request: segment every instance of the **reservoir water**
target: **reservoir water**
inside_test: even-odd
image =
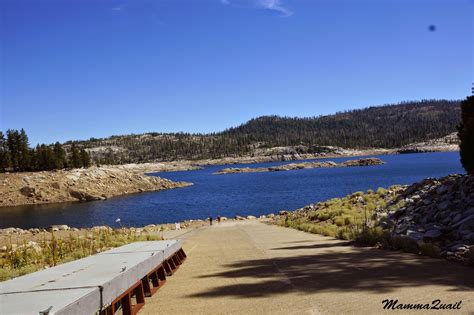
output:
[[[229,166],[209,166],[200,170],[152,174],[177,181],[193,182],[194,186],[157,192],[151,192],[115,197],[105,201],[22,206],[5,208],[0,208],[0,228],[11,227],[29,228],[34,227],[46,227],[53,224],[66,224],[73,227],[89,227],[97,225],[116,226],[115,219],[120,218],[123,226],[143,226],[152,223],[156,224],[182,221],[188,219],[204,219],[210,216],[262,215],[283,210],[293,210],[312,203],[346,195],[354,192],[400,184],[410,184],[428,177],[440,177],[455,173],[465,173],[460,164],[458,152],[432,153],[377,156],[387,163],[380,166],[309,169],[277,172],[213,175],[212,173]],[[284,164],[289,162],[275,162],[250,165],[233,165],[233,167],[246,166],[267,166]],[[327,160],[342,161],[355,158],[338,158]]]

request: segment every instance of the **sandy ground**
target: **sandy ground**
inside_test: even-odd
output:
[[[253,221],[220,223],[213,226],[184,231],[170,231],[165,233],[165,238],[181,238],[185,240],[184,249],[189,257],[178,270],[154,296],[148,299],[140,314],[289,314],[388,314],[399,313],[474,314],[474,269],[445,261],[399,252],[348,246],[346,242],[330,238]],[[462,300],[461,310],[415,311],[384,311],[382,302],[386,299],[398,299],[400,303],[429,303],[436,299],[441,299],[442,303],[455,303]]]

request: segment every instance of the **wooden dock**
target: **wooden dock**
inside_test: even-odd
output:
[[[166,281],[167,277],[172,275],[186,258],[181,240],[167,240],[163,241],[137,242],[133,243],[81,259],[30,274],[0,283],[0,314],[97,314],[136,314],[145,302],[145,296],[152,296]]]

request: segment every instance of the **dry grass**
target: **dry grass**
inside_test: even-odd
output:
[[[310,210],[303,214],[299,213],[292,213],[279,223],[281,225],[312,233],[324,235],[346,240],[353,240],[357,244],[365,246],[372,246],[403,251],[437,258],[441,257],[441,249],[436,243],[417,241],[405,236],[393,237],[390,231],[384,229],[378,225],[376,213],[380,208],[386,211],[395,211],[404,206],[405,200],[397,201],[398,193],[398,186],[393,186],[388,190],[380,187],[376,192],[370,190],[366,193],[357,192],[342,198],[337,198],[318,203],[315,209]],[[474,250],[471,250],[465,257],[467,264],[474,264]]]
[[[385,208],[388,201],[395,197],[397,194],[390,194],[388,190],[380,188],[375,192],[370,189],[367,193],[361,192],[356,192],[343,198],[336,198],[323,202],[318,203],[314,209],[309,211],[303,216],[296,214],[291,214],[279,224],[289,227],[309,232],[338,238],[346,240],[358,240],[361,244],[368,245],[374,245],[387,237],[386,233],[381,229],[376,227],[377,223],[375,213],[379,209]],[[398,191],[398,186],[394,186],[389,189],[393,191]],[[400,203],[394,206],[397,207],[403,206]]]
[[[107,250],[111,248],[120,246],[137,241],[156,240],[162,239],[159,235],[144,233],[139,233],[126,229],[92,231],[87,235],[70,236],[59,240],[52,232],[49,238],[44,237],[40,242],[25,242],[17,246],[11,242],[0,255],[0,281],[2,281],[50,267],[63,263],[81,258]]]

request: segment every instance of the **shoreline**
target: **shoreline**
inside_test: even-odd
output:
[[[158,235],[159,233],[179,230],[186,231],[198,228],[205,226],[209,226],[209,221],[206,219],[190,219],[173,223],[150,224],[143,226],[120,226],[114,227],[107,225],[102,225],[90,227],[73,227],[62,224],[58,224],[52,225],[46,228],[30,228],[24,229],[15,227],[11,227],[0,229],[0,252],[6,250],[5,246],[9,246],[12,244],[19,246],[32,242],[38,242],[46,239],[50,240],[53,234],[56,239],[63,239],[72,236],[86,236],[93,232],[108,231],[119,231],[129,233],[145,234]],[[270,214],[257,217],[250,215],[245,217],[237,216],[233,218],[221,217],[222,222],[260,221],[261,222],[270,220],[279,214]],[[220,224],[214,219],[213,224],[215,225]],[[179,229],[176,228],[178,223]]]
[[[235,174],[248,173],[286,171],[306,169],[323,168],[349,167],[360,166],[372,166],[385,164],[385,162],[377,158],[370,157],[368,158],[363,158],[355,160],[349,160],[341,163],[337,163],[332,161],[317,162],[319,161],[295,163],[289,163],[289,164],[271,167],[263,167],[251,168],[247,167],[243,168],[225,168],[217,172],[212,173],[215,175]]]
[[[237,215],[233,218],[221,217],[221,222],[261,222],[278,225],[355,242],[364,246],[379,246],[431,256],[437,258],[443,257],[455,261],[473,261],[474,233],[468,231],[474,222],[474,209],[467,207],[473,199],[463,199],[463,207],[457,207],[460,191],[474,192],[474,177],[468,175],[456,174],[438,178],[428,178],[410,185],[394,185],[387,188],[380,188],[376,191],[354,192],[346,196],[307,205],[301,208],[290,211],[283,210],[257,217],[252,215],[244,217]],[[0,230],[0,252],[26,247],[35,247],[40,242],[48,240],[63,239],[74,237],[89,238],[95,233],[108,232],[121,233],[143,237],[163,237],[163,232],[183,234],[209,225],[208,219],[190,219],[173,223],[150,224],[139,227],[125,227],[97,226],[86,228],[77,228],[64,225],[52,225],[47,228],[36,228],[24,229],[11,227]],[[364,220],[364,213],[371,218],[366,224],[366,230],[360,230],[359,221]],[[214,219],[214,225],[220,224]]]
[[[111,197],[149,191],[158,191],[189,186],[193,183],[181,182],[176,182],[156,176],[148,176],[138,171],[134,171],[119,167],[105,166],[101,167],[92,167],[85,169],[79,169],[52,171],[16,173],[6,173],[0,174],[0,208],[4,208],[24,205],[47,204],[70,202],[80,202],[100,200],[105,200]]]
[[[159,173],[196,170],[201,169],[206,166],[217,165],[252,164],[287,161],[310,160],[317,160],[331,158],[343,158],[381,155],[402,154],[399,150],[393,149],[348,150],[340,149],[330,153],[257,156],[229,157],[217,159],[190,161],[188,160],[152,163],[96,166],[86,169],[78,169],[51,171],[15,173],[0,173],[0,209],[26,205],[41,204],[51,204],[69,202],[81,202],[97,200],[105,200],[111,197],[143,192],[177,188],[189,186],[193,184],[182,182],[177,183],[161,177],[147,175],[154,173]],[[434,152],[452,152],[454,147],[446,146],[443,151],[439,150]],[[424,151],[418,153],[429,153]]]

